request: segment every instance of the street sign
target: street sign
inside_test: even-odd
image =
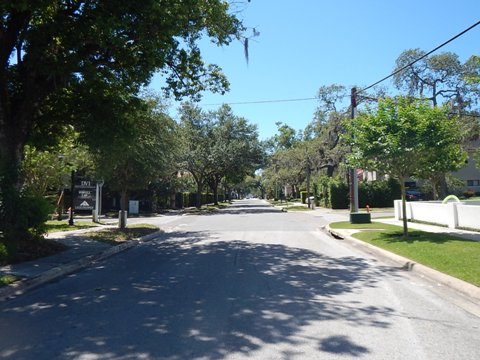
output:
[[[90,211],[95,208],[96,196],[96,183],[90,180],[80,179],[80,181],[75,184],[74,191],[74,209],[78,211],[78,210],[83,211]]]

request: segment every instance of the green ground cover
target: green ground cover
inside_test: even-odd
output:
[[[152,233],[159,230],[159,228],[153,225],[147,224],[137,224],[126,227],[126,229],[113,228],[109,228],[98,231],[94,231],[90,232],[84,234],[85,236],[95,240],[113,244],[130,240],[151,234]]]
[[[331,229],[357,229],[364,230],[353,235],[353,237],[410,259],[414,261],[463,280],[480,287],[480,242],[472,241],[460,238],[447,234],[437,234],[414,230],[410,230],[408,239],[402,236],[402,228],[398,226],[390,225],[377,222],[373,222],[369,224],[351,224],[348,222],[330,223]]]
[[[90,221],[75,221],[73,226],[68,224],[68,220],[60,220],[62,221],[54,220],[50,220],[46,222],[47,232],[50,233],[66,231],[76,230],[89,228],[98,226],[99,225]]]
[[[293,206],[288,206],[286,207],[289,212],[293,212],[297,211],[301,212],[302,211],[311,211],[313,210],[307,207],[308,206],[296,205],[291,205]]]
[[[12,275],[0,275],[0,287],[10,284],[18,280],[18,278]]]
[[[217,210],[226,208],[231,204],[227,202],[223,202],[225,203],[220,203],[217,205],[210,204],[206,205],[202,205],[200,209],[196,208],[197,207],[192,207],[184,209],[185,214],[193,214],[198,215],[211,213],[217,211]]]

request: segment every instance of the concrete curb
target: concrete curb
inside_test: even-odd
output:
[[[96,262],[100,261],[124,251],[136,245],[153,240],[163,234],[164,230],[158,230],[158,231],[140,238],[130,240],[109,248],[100,252],[63,265],[52,268],[35,277],[24,280],[21,280],[9,285],[0,288],[0,301],[4,301],[21,295],[28,291],[61,277],[78,271],[87,267]]]
[[[480,301],[480,288],[474,285],[423,265],[406,258],[370,244],[354,238],[351,236],[332,229],[327,225],[324,229],[335,238],[345,240],[357,246],[362,247],[362,250],[374,256],[385,258],[401,266],[401,268],[407,271],[411,271],[422,275],[430,280],[455,290],[476,301]]]

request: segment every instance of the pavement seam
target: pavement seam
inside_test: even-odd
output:
[[[17,281],[14,283],[0,288],[0,302],[22,295],[27,292],[42,285],[85,268],[94,263],[100,261],[124,251],[136,245],[153,240],[163,234],[164,230],[159,230],[151,234],[124,242],[97,253],[50,269],[35,277]]]
[[[356,245],[363,247],[366,252],[372,255],[387,258],[395,263],[400,265],[403,270],[414,272],[419,274],[430,280],[455,290],[476,301],[480,301],[480,288],[474,285],[454,277],[441,272],[389,251],[375,246],[355,238],[347,234],[342,234],[342,232],[331,229],[329,225],[324,228],[329,234],[335,238],[345,240]]]

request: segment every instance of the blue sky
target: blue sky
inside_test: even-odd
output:
[[[361,1],[347,0],[252,0],[241,14],[246,26],[256,28],[261,35],[250,42],[250,60],[248,66],[244,57],[242,44],[235,42],[227,47],[219,48],[205,40],[201,47],[205,61],[222,67],[231,84],[231,91],[225,95],[205,93],[200,104],[205,110],[213,110],[223,103],[230,103],[305,98],[313,98],[321,86],[337,83],[350,87],[354,85],[367,86],[392,72],[396,59],[403,50],[414,48],[429,51],[480,20],[480,0],[401,0],[365,0]],[[277,122],[285,123],[297,130],[302,129],[311,121],[318,103],[314,100],[296,102],[231,105],[235,114],[244,117],[258,126],[260,137],[264,139],[275,135]],[[464,61],[472,55],[480,55],[480,25],[440,50],[454,52]],[[161,89],[161,78],[155,77],[150,87],[156,90]],[[172,102],[172,115],[178,105]],[[384,85],[391,86],[391,81],[387,80]]]

